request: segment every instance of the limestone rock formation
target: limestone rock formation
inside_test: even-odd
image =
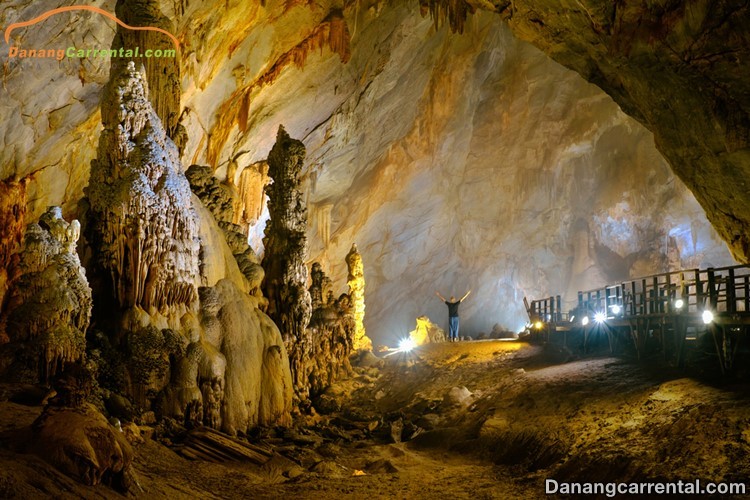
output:
[[[235,217],[236,196],[232,192],[231,187],[219,182],[213,175],[209,167],[193,165],[185,172],[192,190],[196,194],[218,222],[241,271],[249,283],[251,292],[260,296],[259,288],[264,276],[264,271],[256,254],[247,242],[247,231],[243,230],[241,225],[234,223]]]
[[[418,346],[428,343],[445,342],[447,338],[444,330],[432,322],[428,316],[419,316],[416,320],[416,328],[409,333],[409,338]]]
[[[179,123],[181,109],[180,102],[181,92],[179,60],[177,56],[177,49],[172,40],[163,33],[147,30],[135,30],[124,27],[118,24],[116,33],[112,41],[112,49],[132,49],[137,46],[143,50],[176,51],[173,57],[143,57],[139,60],[143,65],[145,79],[151,91],[148,97],[156,114],[160,118],[163,128],[181,152],[185,142],[185,129]],[[130,26],[139,26],[156,27],[174,33],[174,24],[161,10],[161,3],[157,0],[118,0],[114,10],[119,19]],[[111,72],[116,75],[128,64],[127,58],[111,58]]]
[[[331,281],[324,273],[319,263],[314,263],[311,272],[312,283],[309,290],[313,309],[309,330],[310,345],[305,367],[310,397],[314,398],[322,393],[334,382],[353,373],[349,357],[355,352],[356,322],[352,301],[349,295],[343,294],[334,300]]]
[[[371,338],[367,337],[364,325],[365,307],[365,302],[364,291],[365,287],[364,268],[361,255],[358,251],[356,244],[353,244],[349,252],[346,257],[348,272],[347,282],[352,311],[355,323],[354,348],[358,350],[372,350],[372,343]]]
[[[17,251],[21,243],[25,226],[26,201],[26,189],[27,179],[19,180],[10,178],[0,182],[0,227],[4,228],[3,236],[0,240],[0,312],[2,308],[4,296],[16,270],[18,257]],[[4,335],[0,328],[0,336]]]
[[[523,322],[522,296],[547,296],[566,291],[573,275],[582,288],[599,286],[598,277],[608,280],[704,264],[723,265],[733,261],[700,206],[679,177],[688,183],[735,250],[744,231],[741,150],[721,153],[741,144],[746,79],[743,6],[709,2],[623,5],[587,0],[566,5],[542,0],[468,2],[477,12],[466,19],[463,35],[452,35],[447,24],[420,16],[420,2],[321,2],[226,2],[157,2],[185,48],[180,54],[182,89],[180,117],[187,131],[186,164],[210,165],[219,181],[240,185],[229,170],[266,160],[280,122],[305,143],[308,154],[301,176],[310,178],[310,217],[310,261],[320,261],[338,287],[347,280],[344,257],[355,240],[367,265],[367,333],[378,343],[394,344],[398,332],[410,331],[416,311],[439,319],[445,308],[422,290],[471,286],[476,292],[462,310],[462,331],[488,331],[496,321],[515,331]],[[0,124],[0,178],[28,178],[26,208],[32,221],[50,205],[62,205],[64,213],[84,219],[76,210],[96,148],[99,96],[108,79],[108,59],[89,58],[84,65],[66,58],[58,64],[33,64],[31,60],[9,59],[3,77],[7,109]],[[12,42],[34,47],[86,46],[93,38],[109,44],[113,27],[85,12],[51,17],[36,29],[13,31]],[[29,20],[39,13],[37,1],[9,0],[0,9],[7,22]],[[612,94],[621,109],[602,92],[511,33],[531,42]],[[471,11],[458,2],[423,1],[426,6],[458,13]],[[257,250],[266,215],[249,230]],[[51,0],[45,7],[60,7],[66,2]],[[655,32],[652,54],[648,32]],[[670,172],[665,155],[679,175]],[[45,90],[54,81],[54,96]],[[725,186],[734,198],[724,198]]]
[[[119,307],[168,316],[181,313],[197,299],[196,287],[199,246],[195,216],[191,203],[190,186],[182,173],[177,148],[167,136],[149,102],[147,82],[131,62],[121,73],[114,73],[107,95],[102,101],[102,119],[104,126],[100,139],[98,159],[92,162],[91,177],[87,193],[90,204],[89,242],[96,251],[96,264],[106,277]]]
[[[240,194],[239,199],[240,203],[239,210],[235,210],[234,222],[246,228],[254,225],[260,220],[265,204],[265,188],[269,181],[268,170],[268,165],[266,161],[261,161],[248,166],[241,171],[238,189]]]
[[[452,28],[462,25],[470,9],[451,8],[457,4],[477,6],[499,13],[517,37],[532,43],[558,62],[574,70],[609,94],[626,112],[654,133],[656,145],[677,175],[693,193],[706,211],[708,217],[739,262],[750,261],[750,197],[744,184],[736,182],[737,175],[744,176],[750,168],[748,153],[750,149],[750,70],[744,62],[750,54],[750,45],[742,34],[750,28],[750,6],[742,2],[713,2],[706,0],[691,2],[633,3],[624,4],[599,0],[590,0],[561,8],[559,2],[537,0],[480,2],[438,0],[431,2],[436,19],[449,19]]]
[[[205,332],[201,354],[198,360],[199,387],[208,397],[204,399],[204,417],[207,422],[221,420],[221,428],[233,434],[258,425],[290,425],[292,382],[288,359],[277,328],[271,320],[257,309],[257,300],[240,290],[229,279],[222,279],[213,288],[201,288],[201,315],[200,322]]]
[[[100,324],[111,328],[110,335],[97,337],[109,372],[110,389],[124,393],[140,410],[155,409],[159,416],[169,416],[187,424],[214,426],[232,434],[260,425],[289,425],[292,391],[291,377],[279,330],[259,308],[262,298],[251,295],[261,278],[245,279],[232,255],[241,253],[227,243],[237,243],[219,228],[222,222],[231,225],[231,199],[208,173],[196,166],[190,173],[196,190],[206,202],[208,209],[191,193],[173,142],[167,136],[149,102],[146,81],[131,63],[119,73],[114,73],[102,114],[105,126],[100,143],[100,158],[92,163],[92,184],[89,189],[88,238],[99,286],[105,290],[114,289],[117,314],[100,315]]]
[[[265,271],[263,291],[268,300],[268,314],[279,327],[289,354],[295,387],[303,391],[305,386],[304,367],[308,349],[305,332],[311,317],[311,300],[306,286],[308,275],[305,260],[307,255],[306,236],[306,209],[302,194],[299,189],[299,175],[304,161],[305,149],[301,142],[290,138],[282,126],[278,129],[277,140],[268,157],[269,175],[273,181],[267,188],[270,219],[266,227],[264,240],[265,252],[262,265]]]
[[[416,74],[385,70],[377,75],[362,98],[356,93],[327,124],[327,128],[306,141],[311,164],[324,164],[310,203],[333,203],[330,243],[324,245],[313,232],[310,237],[311,259],[325,263],[334,283],[344,282],[348,270],[339,264],[355,239],[367,266],[367,333],[378,343],[393,345],[412,328],[415,312],[445,322],[445,306],[424,290],[440,288],[460,296],[469,288],[475,292],[461,307],[461,335],[475,335],[498,324],[517,332],[525,320],[522,297],[540,297],[562,293],[565,301],[575,301],[575,291],[670,269],[732,264],[731,257],[689,191],[673,174],[654,146],[653,137],[600,90],[549,59],[533,47],[515,39],[498,16],[479,11],[471,19],[463,36],[449,34],[447,28],[431,35],[429,19],[409,26],[409,36],[435,36],[445,53],[408,52],[425,64],[429,59],[432,71],[419,80]],[[383,109],[393,86],[399,89],[399,105]],[[338,144],[336,160],[328,160],[332,143]],[[383,130],[381,134],[357,133],[361,130]],[[350,65],[359,62],[356,45]],[[369,165],[353,172],[349,165]],[[383,120],[392,125],[382,129]]]
[[[27,226],[20,252],[19,271],[20,275],[12,284],[7,296],[7,305],[2,318],[10,343],[0,346],[3,350],[0,370],[7,377],[28,382],[48,384],[69,365],[82,360],[85,350],[85,334],[90,322],[92,307],[92,296],[85,273],[76,252],[76,244],[80,235],[80,224],[76,219],[69,223],[62,218],[60,207],[51,207],[38,221]]]
[[[120,490],[127,490],[129,485],[129,469],[134,457],[134,453],[124,434],[113,427],[101,413],[91,404],[86,403],[76,408],[48,406],[32,426],[33,435],[30,449],[45,460],[71,476],[88,485],[96,485],[105,482]]]

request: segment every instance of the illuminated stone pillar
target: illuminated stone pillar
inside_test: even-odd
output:
[[[356,244],[353,244],[351,249],[346,258],[348,269],[348,279],[349,295],[351,299],[352,312],[355,322],[354,348],[358,350],[372,350],[372,345],[371,339],[367,337],[363,322],[365,311],[365,304],[364,295],[365,283],[363,265],[361,256],[358,251]]]
[[[269,175],[273,181],[267,188],[270,218],[265,228],[265,237],[263,241],[265,249],[262,266],[266,270],[262,287],[264,294],[268,299],[268,314],[279,328],[288,352],[293,381],[298,397],[302,400],[307,399],[306,365],[311,351],[311,339],[307,329],[312,313],[311,297],[307,289],[308,272],[305,263],[307,252],[307,212],[300,186],[299,177],[305,157],[305,149],[303,143],[291,138],[281,126],[277,136],[277,140],[268,157]]]

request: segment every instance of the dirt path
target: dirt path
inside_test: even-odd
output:
[[[268,432],[265,437],[278,454],[264,466],[237,463],[221,464],[187,460],[154,440],[138,445],[135,469],[139,484],[128,496],[147,498],[503,498],[545,498],[544,479],[599,481],[675,480],[746,481],[750,478],[750,398],[747,385],[713,386],[666,369],[649,369],[620,359],[598,358],[561,363],[538,347],[516,342],[483,341],[425,346],[408,355],[391,355],[380,368],[362,367],[355,378],[338,383],[318,402],[328,413],[306,418],[304,426],[292,431]],[[16,492],[26,498],[53,496],[95,498],[120,496],[105,487],[85,488],[56,473],[38,459],[0,450],[0,498]],[[0,404],[0,432],[27,427],[40,410],[4,402]],[[34,481],[27,476],[36,470]]]

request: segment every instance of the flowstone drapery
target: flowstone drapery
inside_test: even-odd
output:
[[[239,201],[238,206],[239,210],[235,210],[234,218],[234,222],[245,229],[257,223],[261,216],[265,203],[265,188],[268,184],[269,179],[267,162],[261,161],[248,166],[243,169],[240,175],[238,190],[239,190]]]

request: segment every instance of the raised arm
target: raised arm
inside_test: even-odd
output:
[[[437,291],[436,290],[436,295],[444,302],[446,302],[446,299]]]
[[[470,290],[460,299],[460,303],[461,302],[467,298],[471,292],[471,290]]]

